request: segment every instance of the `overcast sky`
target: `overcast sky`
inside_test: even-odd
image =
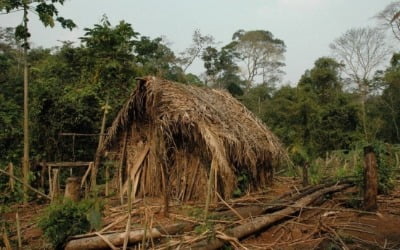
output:
[[[103,14],[106,14],[113,25],[117,24],[121,19],[131,23],[134,29],[141,34],[152,37],[165,36],[170,43],[170,47],[177,53],[182,51],[191,44],[192,35],[195,29],[200,29],[202,34],[210,34],[223,45],[229,42],[234,32],[240,29],[249,30],[261,29],[271,31],[275,37],[283,40],[287,46],[284,82],[296,83],[306,69],[310,69],[317,58],[330,55],[329,44],[348,29],[356,27],[374,26],[378,24],[373,16],[391,2],[391,0],[145,0],[141,1],[133,0],[66,0],[64,6],[59,8],[60,15],[74,20],[79,27],[71,32],[57,27],[52,30],[48,28],[43,28],[35,16],[31,16],[30,27],[34,46],[50,47],[60,45],[60,41],[70,40],[75,42],[83,33],[83,28],[90,27],[99,22]],[[0,15],[0,27],[17,26],[21,21],[21,13],[6,15]],[[203,71],[200,61],[188,70],[198,74]]]

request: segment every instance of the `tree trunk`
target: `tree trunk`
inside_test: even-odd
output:
[[[29,126],[28,119],[29,121],[28,106],[28,61],[27,57],[28,45],[28,39],[25,35],[24,42],[24,48],[23,52],[24,62],[24,112],[23,127],[24,133],[23,168],[23,180],[24,184],[23,187],[24,199],[24,203],[28,203],[28,191],[27,187],[29,184],[29,130]],[[24,3],[24,14],[23,21],[25,30],[27,31],[28,13],[28,7],[26,3]]]
[[[367,211],[377,211],[377,200],[378,186],[378,182],[377,163],[375,154],[372,146],[364,147],[364,209]]]

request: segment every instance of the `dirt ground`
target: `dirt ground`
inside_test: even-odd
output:
[[[302,209],[300,213],[295,214],[255,235],[243,240],[233,246],[227,243],[227,248],[268,249],[400,249],[400,181],[397,181],[395,189],[388,195],[382,195],[378,196],[379,208],[377,213],[362,213],[357,210],[361,202],[357,194],[357,189],[353,187],[321,199],[310,207]],[[180,222],[190,222],[196,224],[193,231],[174,236],[165,236],[148,244],[148,248],[165,249],[174,249],[184,243],[191,243],[205,238],[210,225],[202,223],[203,204],[183,203],[171,202],[169,219],[163,216],[162,201],[157,199],[140,199],[133,204],[132,217],[132,230],[139,228],[170,224]],[[18,210],[21,226],[23,249],[51,249],[50,245],[45,240],[40,229],[36,226],[37,219],[47,205],[32,204],[26,205],[16,205],[8,212],[0,216],[9,224],[9,237],[12,244],[16,245],[17,239],[15,217]],[[271,188],[261,193],[251,194],[227,202],[234,207],[271,201],[288,192],[296,193],[302,187],[299,180],[287,177],[278,177]],[[126,206],[119,204],[117,197],[115,199],[109,199],[104,212],[103,225],[107,231],[124,231],[126,223]],[[238,218],[216,218],[210,219],[215,231],[222,231],[237,223]],[[228,209],[219,202],[213,209],[218,210]]]

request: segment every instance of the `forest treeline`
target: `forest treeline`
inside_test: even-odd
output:
[[[98,137],[61,136],[62,131],[86,134],[99,134],[104,109],[109,110],[106,124],[110,125],[120,108],[135,86],[135,78],[147,75],[153,75],[184,84],[193,84],[206,87],[224,89],[243,103],[278,135],[290,152],[301,152],[304,158],[315,158],[335,150],[351,150],[358,145],[376,140],[392,144],[400,144],[400,54],[392,50],[379,51],[391,38],[385,37],[382,31],[374,28],[351,29],[330,44],[334,55],[318,58],[313,67],[305,71],[298,83],[291,85],[282,84],[286,44],[267,30],[239,30],[233,34],[231,42],[219,47],[211,35],[203,35],[198,29],[194,32],[192,45],[181,53],[175,53],[161,37],[155,38],[143,36],[128,23],[122,21],[114,25],[105,16],[99,24],[86,28],[84,36],[76,43],[65,41],[58,47],[48,48],[30,48],[28,52],[29,72],[29,95],[30,159],[32,163],[40,161],[59,161],[90,160],[94,158]],[[15,28],[0,27],[0,163],[2,167],[11,162],[19,166],[23,153],[23,42],[15,37]],[[361,42],[358,46],[367,58],[356,54],[351,58],[346,58],[346,46],[350,46],[352,40]],[[205,71],[201,76],[187,72],[195,60],[201,60]],[[377,47],[376,58],[361,49]],[[384,10],[379,20],[385,21]],[[377,65],[388,65],[383,69]],[[397,19],[385,24],[393,24]],[[367,59],[371,63],[366,66]]]

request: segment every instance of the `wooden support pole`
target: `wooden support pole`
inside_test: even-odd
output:
[[[59,195],[60,190],[59,185],[59,169],[52,169],[52,187],[52,201],[54,201]]]
[[[18,249],[22,249],[22,242],[21,233],[20,220],[18,211],[17,210],[15,217],[16,215],[16,227],[17,233],[18,245]]]
[[[45,190],[45,186],[46,172],[47,166],[48,165],[44,164],[39,165],[41,166],[40,179],[40,187],[44,190]]]
[[[91,190],[95,190],[97,185],[96,182],[97,174],[101,159],[101,149],[103,142],[103,137],[105,129],[106,122],[106,118],[108,113],[108,111],[110,108],[108,104],[108,98],[107,96],[106,103],[102,108],[104,110],[101,125],[101,130],[99,135],[98,148],[97,147],[94,163],[91,174]]]
[[[309,185],[308,169],[308,163],[305,163],[302,167],[302,176],[303,174],[302,178],[303,176],[302,183],[303,187],[305,187]]]
[[[14,176],[14,167],[13,163],[10,162],[8,166],[9,179],[9,183],[11,191],[14,192],[15,182],[15,180],[10,176]]]
[[[51,167],[49,166],[47,166],[48,173],[48,177],[49,193],[49,197],[53,197],[53,191],[52,182],[52,178]]]
[[[125,161],[126,149],[127,141],[127,137],[128,133],[126,131],[124,132],[122,150],[120,160],[118,166],[118,175],[119,189],[120,199],[121,205],[122,205],[124,201],[123,194],[123,168]]]
[[[105,187],[105,196],[107,197],[109,194],[109,167],[110,166],[106,165],[105,174],[105,182],[106,180]]]
[[[372,146],[365,146],[364,149],[364,209],[367,211],[376,211],[378,207],[377,204],[378,182],[378,178],[377,165],[376,156]]]
[[[169,217],[169,184],[167,176],[167,172],[164,167],[166,166],[161,166],[162,182],[164,194],[163,196],[164,200],[164,210],[163,212],[165,217]]]
[[[216,160],[214,159],[213,158],[210,168],[208,183],[207,187],[206,200],[204,214],[204,220],[207,221],[209,207],[212,193],[213,183],[215,171]]]
[[[132,189],[132,181],[129,177],[127,180],[128,187],[127,188],[127,202],[128,202],[127,206],[128,220],[127,218],[126,230],[123,245],[123,250],[126,250],[129,242],[129,236],[131,229],[131,219],[132,201],[132,197],[131,199],[132,193],[131,195]]]

